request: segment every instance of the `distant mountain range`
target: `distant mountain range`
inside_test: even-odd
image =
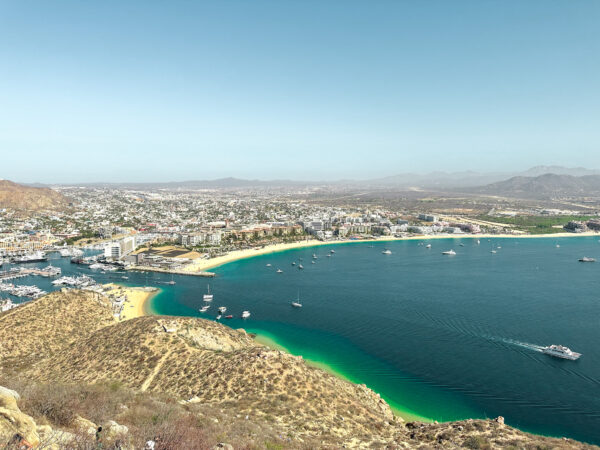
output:
[[[475,188],[467,189],[472,192],[483,194],[517,198],[547,198],[600,196],[600,175],[587,175],[583,176],[561,175],[549,173],[533,177],[518,176],[502,181]]]
[[[405,173],[376,179],[362,180],[311,181],[291,180],[249,180],[230,177],[211,180],[196,180],[169,182],[123,183],[99,183],[75,184],[79,186],[136,189],[174,189],[187,190],[210,189],[293,188],[328,186],[332,188],[389,189],[400,189],[419,188],[427,190],[449,190],[491,195],[526,197],[579,196],[598,192],[597,180],[600,179],[600,171],[578,167],[570,168],[559,166],[536,166],[522,172],[498,172],[486,173],[470,171],[454,172],[433,172],[425,174]]]

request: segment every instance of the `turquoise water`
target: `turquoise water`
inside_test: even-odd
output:
[[[198,312],[208,282],[216,298],[205,318],[215,318],[217,306],[226,306],[236,318],[222,323],[268,336],[291,352],[323,364],[352,381],[366,383],[402,414],[441,421],[474,417],[504,416],[509,424],[528,431],[600,444],[600,262],[586,265],[576,261],[584,255],[600,259],[600,243],[596,237],[530,239],[482,239],[480,246],[473,239],[431,240],[432,250],[417,241],[399,241],[387,243],[337,245],[295,250],[238,261],[216,268],[216,279],[175,276],[176,286],[163,286],[163,292],[154,299],[152,307],[160,314],[204,316]],[[563,344],[584,355],[577,361],[558,360],[540,353],[539,346]],[[170,275],[129,273],[129,284],[150,284],[170,280]],[[299,293],[303,306],[300,310],[289,306]],[[238,319],[242,311],[248,309],[253,314],[249,320]],[[300,271],[290,263],[301,259],[305,269]],[[453,248],[457,256],[442,256],[441,251]],[[319,256],[315,264],[310,264],[313,251]],[[380,253],[384,248],[392,249],[392,256]],[[326,257],[332,247],[335,255]],[[493,255],[491,248],[501,246]],[[274,273],[279,266],[283,274]]]

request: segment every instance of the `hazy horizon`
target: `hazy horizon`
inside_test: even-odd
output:
[[[600,88],[600,33],[600,3],[593,1],[570,2],[526,1],[337,2],[333,1],[281,2],[260,0],[255,2],[87,2],[63,1],[48,3],[40,0],[27,3],[12,1],[0,3],[0,56],[5,64],[0,76],[0,147],[3,151],[0,177],[25,183],[135,182],[193,180],[219,178],[321,180],[380,178],[400,173],[441,171],[516,172],[541,164],[574,167],[600,167]]]

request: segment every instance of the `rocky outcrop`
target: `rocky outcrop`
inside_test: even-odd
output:
[[[32,446],[37,446],[40,442],[35,421],[29,416],[23,413],[18,407],[17,402],[20,398],[17,392],[0,386],[0,444],[10,442],[14,437],[19,436],[15,444],[23,440]]]

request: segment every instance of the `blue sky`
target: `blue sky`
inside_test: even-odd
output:
[[[410,172],[477,170],[486,171],[518,170],[543,163],[600,168],[600,1],[571,0],[375,1],[280,0],[266,1],[8,1],[0,0],[0,177],[26,182],[135,181],[202,179],[222,177],[318,179],[337,178],[366,178]]]

